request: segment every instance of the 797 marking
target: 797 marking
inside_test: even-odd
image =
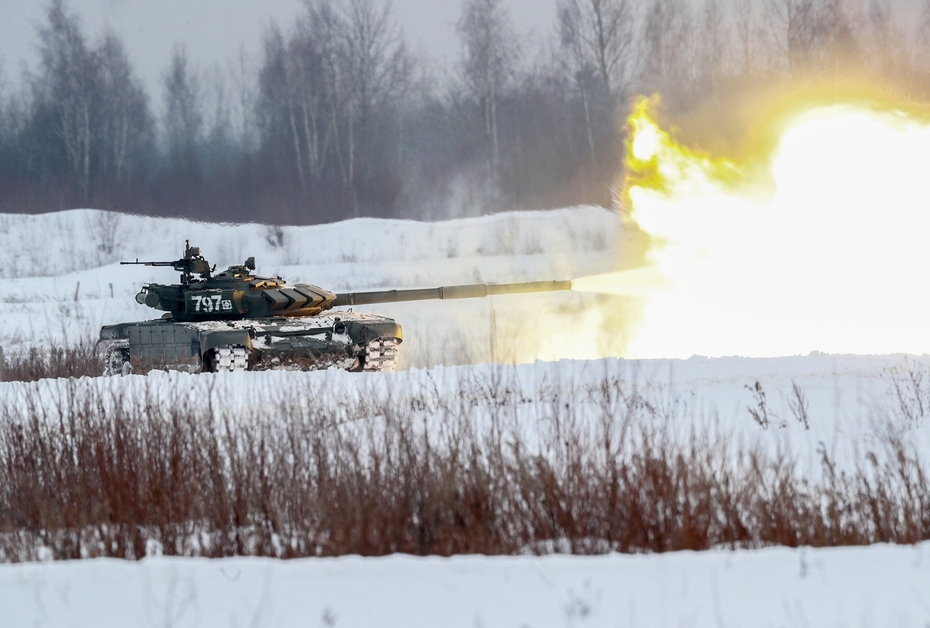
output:
[[[200,295],[191,295],[191,300],[195,303],[194,310],[198,312],[210,313],[214,312],[229,311],[233,309],[231,299],[222,299],[221,295],[217,294],[215,295],[202,296]]]

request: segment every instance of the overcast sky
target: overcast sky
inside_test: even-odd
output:
[[[160,93],[160,79],[168,64],[173,46],[179,42],[186,45],[191,60],[201,67],[224,62],[234,56],[242,44],[251,55],[259,52],[263,32],[272,20],[288,27],[303,7],[303,0],[65,0],[68,8],[79,15],[84,33],[94,41],[109,27],[122,37],[133,65],[155,99]],[[423,51],[438,62],[457,56],[458,45],[453,26],[460,8],[460,0],[392,0],[395,18],[404,31],[411,48]],[[20,76],[23,63],[34,68],[38,58],[36,28],[43,20],[49,3],[44,0],[0,0],[0,57],[6,80],[15,82]],[[555,12],[555,0],[505,0],[518,31],[525,37],[533,37],[551,30]]]

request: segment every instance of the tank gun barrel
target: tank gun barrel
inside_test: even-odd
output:
[[[497,295],[572,290],[571,280],[562,281],[542,281],[500,284],[471,284],[419,289],[388,290],[348,293],[337,293],[333,305],[337,307],[396,302],[445,299],[481,298]]]

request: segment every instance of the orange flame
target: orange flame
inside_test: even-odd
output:
[[[852,104],[808,108],[788,118],[773,150],[760,158],[767,165],[762,179],[736,163],[699,154],[679,144],[650,117],[650,101],[642,100],[629,118],[632,134],[628,158],[630,177],[625,191],[631,218],[653,239],[647,260],[667,284],[655,286],[644,312],[644,322],[630,346],[630,357],[687,357],[691,355],[787,356],[818,350],[834,353],[930,353],[930,192],[926,174],[930,165],[930,124],[895,109]]]

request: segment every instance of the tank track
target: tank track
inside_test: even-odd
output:
[[[370,341],[364,348],[363,372],[390,372],[395,370],[397,358],[397,343],[395,338],[380,338]]]
[[[128,342],[114,343],[107,347],[105,355],[103,376],[127,375],[131,373],[132,369],[130,361],[129,348]]]
[[[396,368],[397,352],[396,340],[392,338],[379,338],[368,343],[363,349],[362,372],[391,372]],[[247,349],[239,345],[226,345],[215,350],[214,365],[214,372],[235,372],[249,370],[249,358]]]
[[[214,366],[215,372],[226,372],[245,371],[248,367],[248,354],[246,348],[240,345],[228,345],[219,347],[215,351],[215,361]]]
[[[360,354],[355,367],[350,369],[365,372],[391,372],[395,370],[397,361],[397,340],[393,338],[377,338],[360,347]],[[248,348],[240,345],[224,345],[215,349],[212,360],[204,367],[215,372],[237,372],[250,370],[256,366],[250,363]],[[128,342],[116,342],[106,348],[104,376],[129,375],[132,371]],[[316,370],[304,368],[299,370]]]

